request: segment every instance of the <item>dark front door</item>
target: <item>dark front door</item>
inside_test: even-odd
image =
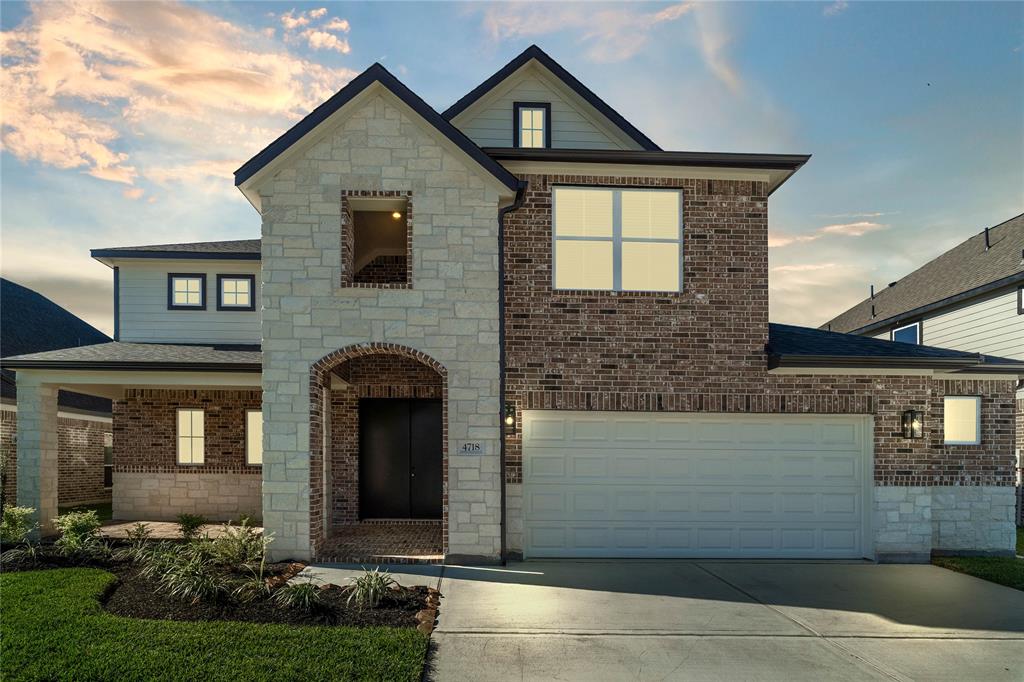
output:
[[[360,437],[359,470],[361,518],[442,518],[442,404],[438,400],[363,399],[359,403]]]

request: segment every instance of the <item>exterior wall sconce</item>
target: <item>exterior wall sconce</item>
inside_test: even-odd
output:
[[[503,419],[505,434],[509,435],[516,433],[516,409],[514,403],[510,402],[506,402],[504,406],[504,415]]]
[[[911,439],[919,439],[923,437],[923,412],[910,409],[902,412],[902,433],[904,438]]]

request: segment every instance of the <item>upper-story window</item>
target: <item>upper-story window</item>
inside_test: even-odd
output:
[[[1024,286],[1018,287],[1017,294],[1017,302],[1018,300],[1017,308],[1018,314],[1024,314]]]
[[[551,148],[551,129],[550,120],[551,108],[549,103],[533,103],[515,102],[513,109],[513,119],[514,135],[513,146],[525,148]]]
[[[201,273],[169,273],[168,278],[168,310],[206,310],[206,275]]]
[[[255,275],[217,275],[218,287],[218,310],[232,310],[255,311]]]
[[[914,344],[921,344],[921,324],[916,322],[902,327],[894,328],[891,333],[891,340],[893,341]]]
[[[618,189],[593,187],[555,187],[553,191],[553,284],[556,289],[590,289],[618,291],[678,292],[682,290],[682,193],[678,190]]]

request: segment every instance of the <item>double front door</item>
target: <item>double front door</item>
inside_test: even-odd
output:
[[[359,404],[360,440],[359,461],[360,519],[394,518],[440,519],[442,515],[442,401],[427,399],[362,399]]]

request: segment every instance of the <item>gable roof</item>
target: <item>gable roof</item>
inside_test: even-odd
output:
[[[16,368],[63,369],[101,369],[125,371],[134,370],[192,371],[259,371],[261,367],[261,350],[259,345],[245,344],[229,344],[211,345],[134,343],[114,341],[92,345],[23,355],[3,360],[5,366]]]
[[[235,171],[235,185],[239,186],[275,159],[338,110],[374,83],[379,83],[397,97],[494,177],[503,185],[515,192],[521,187],[519,180],[498,163],[489,157],[475,144],[379,63],[374,63],[326,101]]]
[[[543,66],[646,151],[660,151],[661,148],[536,45],[531,45],[483,82],[460,99],[443,112],[442,116],[449,121],[468,108],[529,62],[535,60]]]
[[[952,371],[1024,373],[1024,361],[1003,358],[974,353],[899,342],[796,326],[769,323],[769,341],[766,348],[769,358],[769,368],[782,367],[861,367],[865,368],[934,369]]]
[[[985,231],[978,233],[877,293],[873,299],[867,298],[823,325],[835,331],[864,333],[891,325],[1015,283],[1024,281],[1024,213],[988,229],[989,246],[986,250]],[[873,304],[876,315],[870,314]]]
[[[110,341],[107,335],[37,292],[4,278],[0,278],[0,356],[4,357],[102,343]],[[109,400],[63,391],[59,395],[58,403],[62,406],[109,413],[112,408]],[[4,367],[0,381],[0,396],[13,400],[16,396],[15,374]]]
[[[259,260],[261,256],[261,239],[255,239],[168,244],[102,248],[90,250],[92,258],[134,258],[197,259],[244,260]]]

